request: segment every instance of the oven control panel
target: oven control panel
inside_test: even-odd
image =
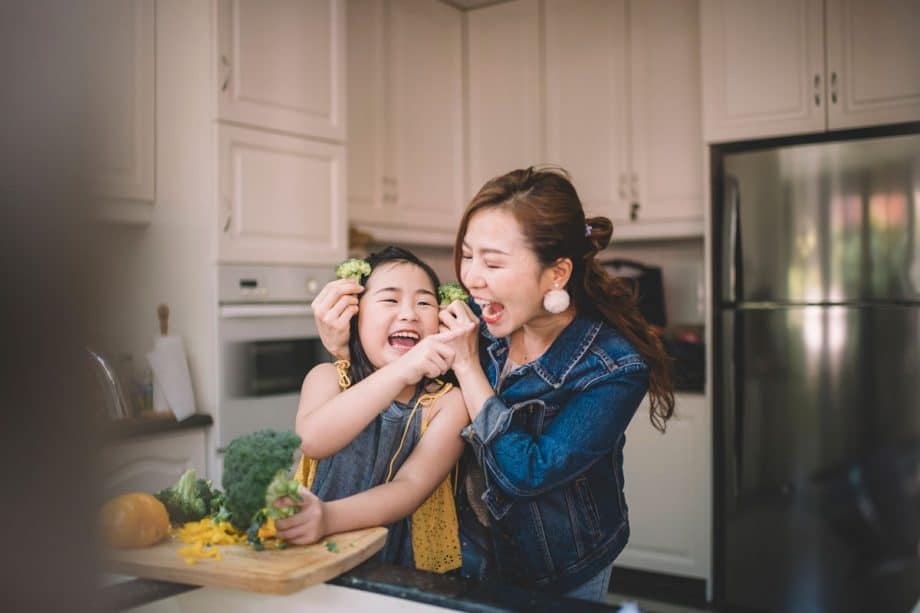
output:
[[[326,284],[335,278],[333,267],[229,265],[220,265],[219,270],[219,304],[234,304],[267,302],[298,303],[311,302]]]

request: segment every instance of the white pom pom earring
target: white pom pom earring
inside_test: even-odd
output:
[[[543,305],[544,309],[551,313],[556,314],[562,313],[569,307],[570,301],[569,293],[564,289],[560,289],[558,283],[555,283],[553,289],[545,293],[543,300]]]

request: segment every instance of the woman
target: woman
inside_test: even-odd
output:
[[[635,296],[625,284],[606,275],[595,255],[609,243],[613,227],[606,217],[586,219],[575,189],[562,171],[519,169],[489,181],[475,196],[462,217],[455,246],[455,267],[461,282],[472,295],[469,304],[455,302],[439,314],[444,327],[455,329],[481,317],[480,334],[468,334],[454,341],[453,367],[472,423],[462,432],[476,461],[466,463],[467,475],[458,501],[465,573],[480,578],[492,578],[597,601],[606,593],[613,562],[627,542],[629,531],[623,488],[623,450],[626,428],[644,395],[650,395],[650,419],[661,431],[673,411],[673,394],[668,359],[657,335],[638,312]],[[354,307],[343,286],[329,287],[314,305],[325,346],[339,352],[347,340],[340,323]]]

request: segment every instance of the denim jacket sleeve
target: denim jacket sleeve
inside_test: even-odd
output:
[[[464,430],[464,436],[474,447],[485,469],[498,487],[512,497],[521,498],[537,496],[580,475],[598,459],[612,452],[647,391],[648,373],[645,364],[628,365],[595,379],[572,396],[568,403],[562,407],[547,429],[539,437],[512,427],[512,415],[521,405],[542,401],[535,399],[509,408],[497,395],[489,398],[471,425]]]

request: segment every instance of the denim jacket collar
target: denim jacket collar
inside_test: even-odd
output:
[[[553,342],[544,354],[534,362],[524,366],[532,368],[534,372],[550,386],[557,389],[563,385],[568,374],[583,356],[597,335],[602,325],[600,321],[577,315]],[[509,341],[507,337],[497,338],[489,332],[484,322],[481,327],[482,335],[491,342],[486,349],[496,364],[503,365],[508,353]]]

